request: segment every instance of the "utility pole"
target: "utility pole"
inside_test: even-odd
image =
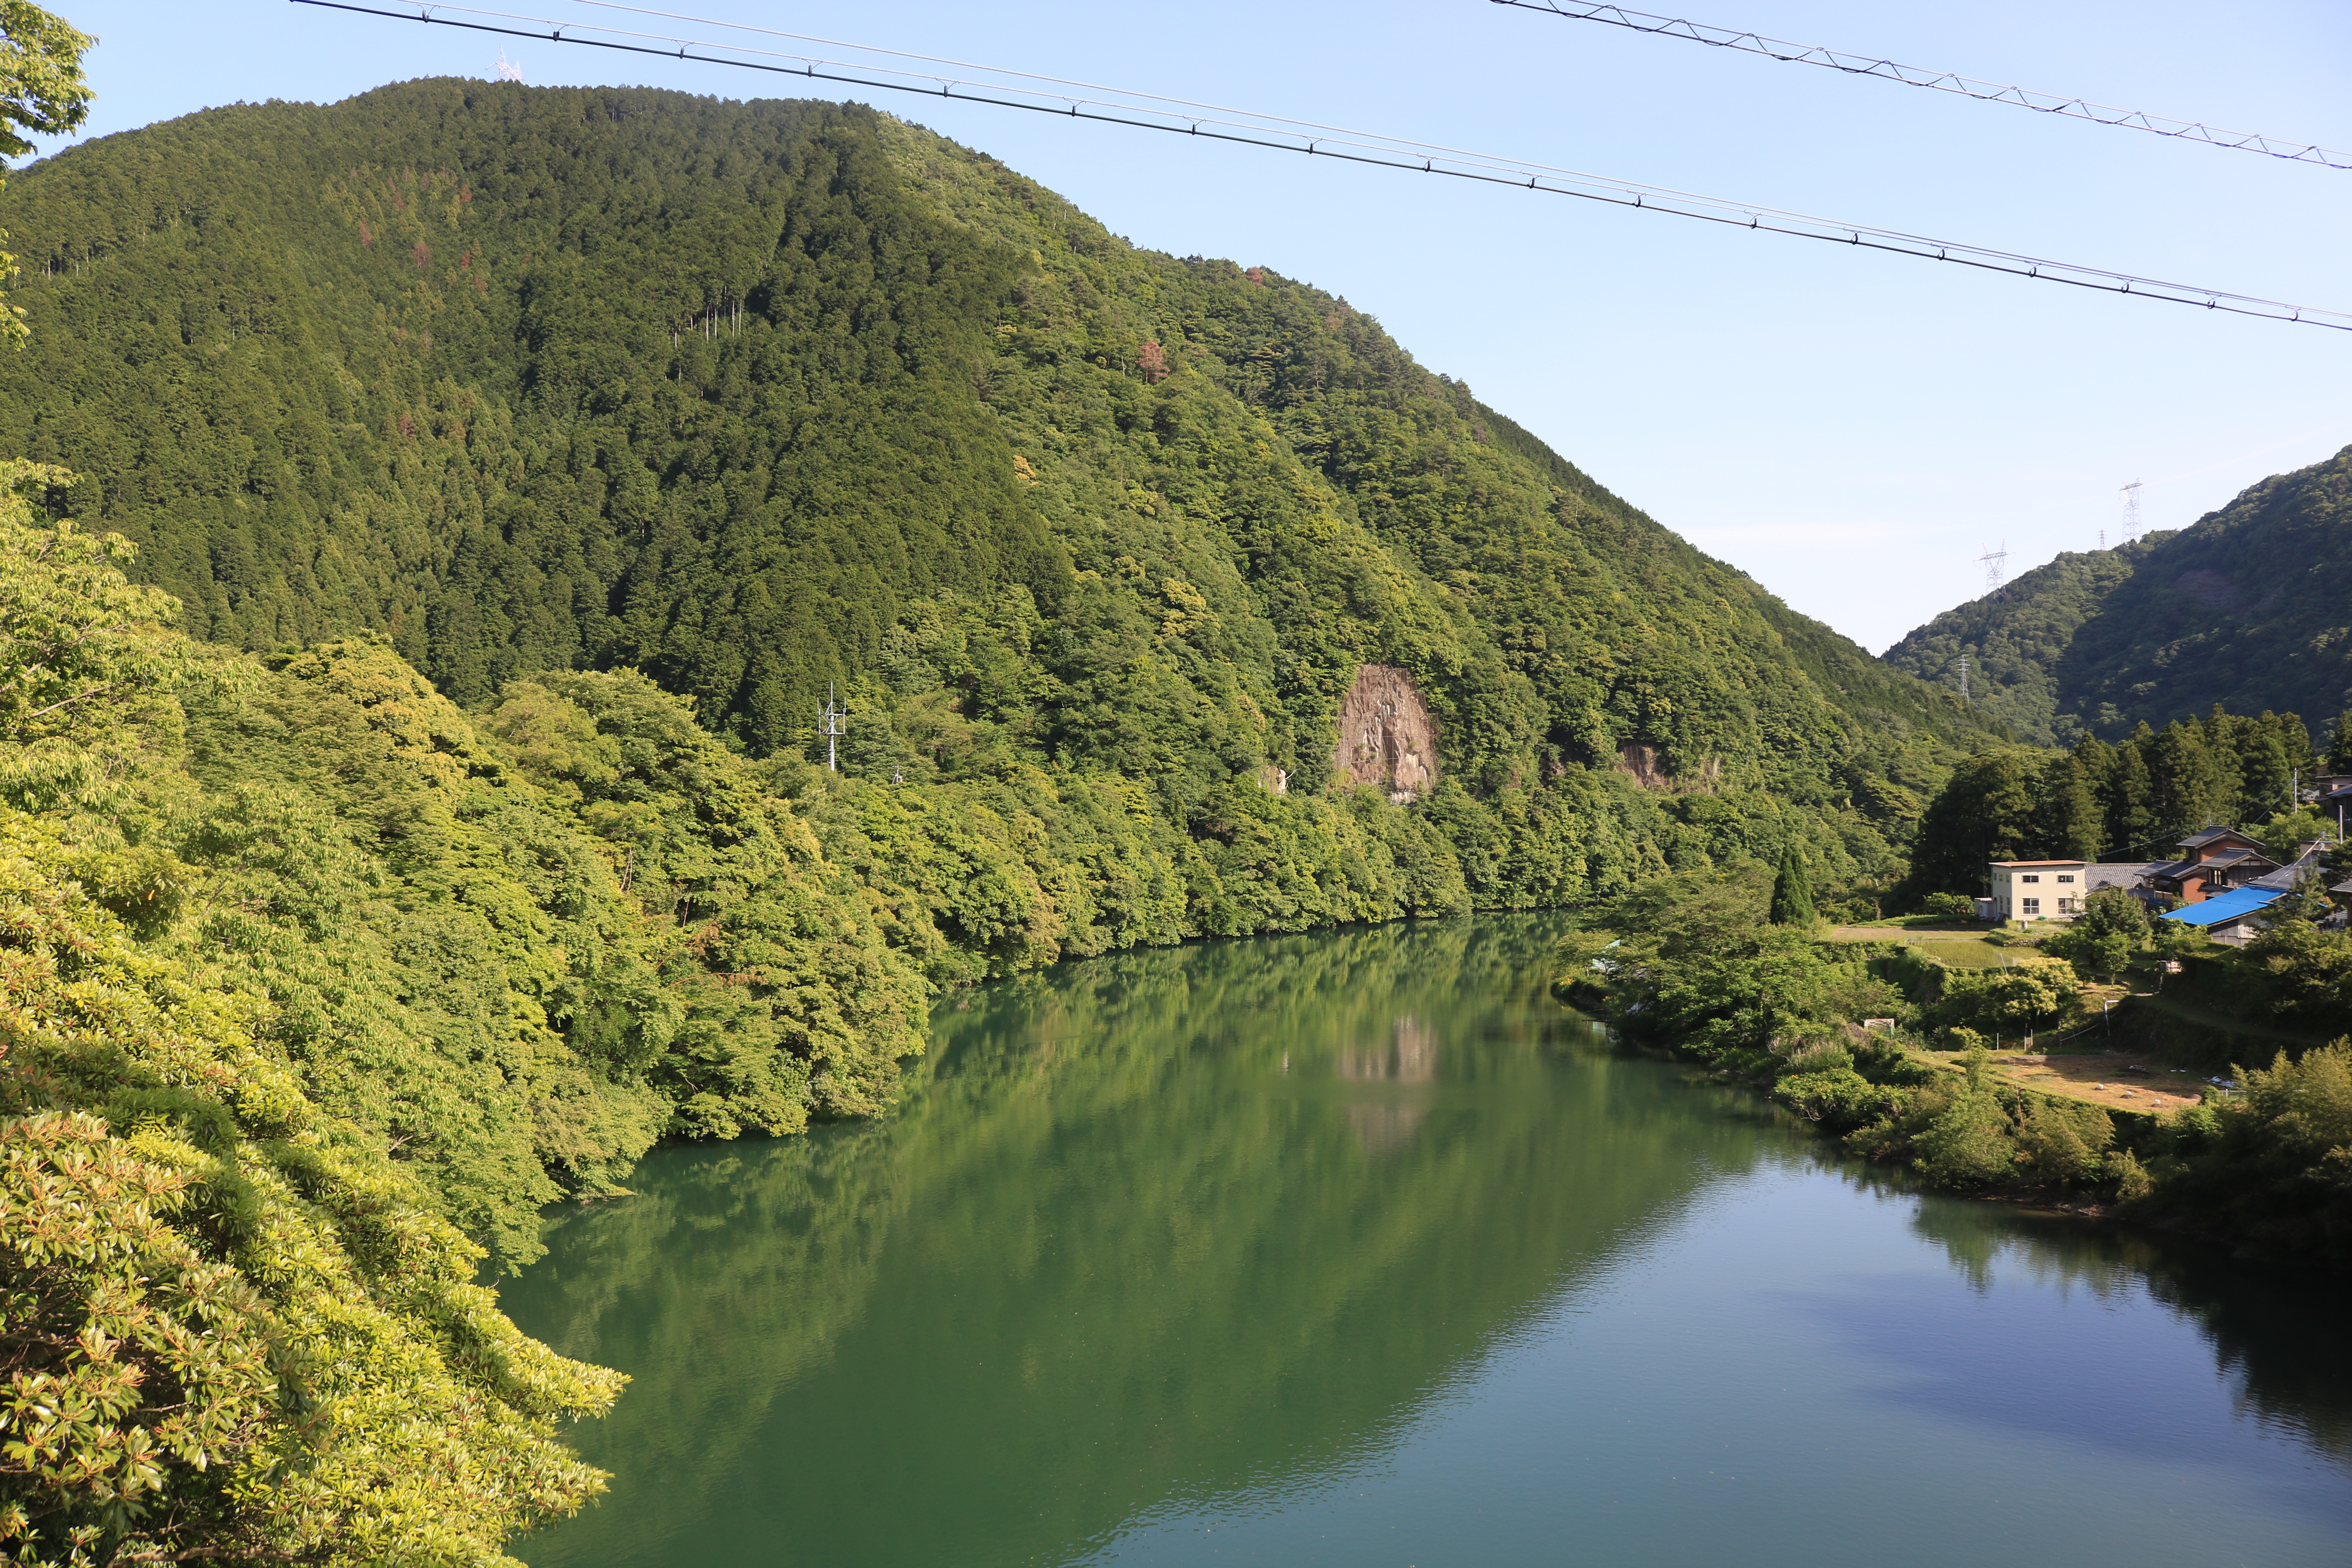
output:
[[[835,706],[833,682],[828,682],[828,698],[821,715],[820,733],[828,740],[827,766],[829,772],[837,772],[837,739],[845,732],[845,710]]]

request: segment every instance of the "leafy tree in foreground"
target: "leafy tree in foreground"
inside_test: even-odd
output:
[[[2352,1042],[2340,1039],[2266,1069],[2231,1069],[2244,1092],[2224,1106],[2207,1105],[2170,1121],[2147,1162],[2153,1186],[2133,1205],[2141,1212],[2241,1239],[2252,1251],[2352,1268]]]
[[[317,1103],[353,1061],[295,1063],[287,1014],[322,1007],[336,1026],[396,1022],[404,1000],[384,986],[272,996],[264,985],[270,900],[300,899],[338,870],[299,816],[269,824],[278,860],[249,881],[176,855],[223,826],[194,779],[167,768],[192,700],[268,684],[258,665],[195,648],[168,632],[169,597],[123,582],[126,542],[33,521],[27,499],[57,476],[17,465],[0,479],[0,1557],[39,1564],[270,1561],[323,1563],[497,1564],[505,1538],[593,1497],[603,1481],[556,1437],[556,1422],[607,1407],[621,1379],[561,1358],[518,1332],[473,1279],[485,1253],[450,1222],[477,1172],[435,1187],[391,1154],[399,1143]],[[411,836],[427,837],[434,821],[397,795],[377,801]],[[447,1101],[428,1142],[462,1142],[462,1118]],[[362,927],[382,915],[360,900],[324,922]],[[333,952],[340,933],[314,928],[296,950]],[[414,908],[402,921],[412,939],[431,931]],[[494,890],[478,864],[469,890]]]
[[[2106,887],[2093,891],[2074,921],[2063,925],[2042,942],[2042,950],[2052,956],[2069,960],[2082,973],[2117,976],[2152,936],[2152,920],[2144,902],[2119,888]]]
[[[14,1561],[59,1564],[268,1560],[324,1563],[499,1564],[507,1535],[587,1501],[603,1484],[555,1436],[558,1419],[603,1411],[619,1390],[618,1375],[563,1360],[517,1331],[471,1278],[480,1255],[356,1129],[319,1113],[287,1065],[256,1044],[252,1004],[140,952],[121,921],[90,901],[67,872],[73,855],[52,827],[0,808],[0,947],[8,1024],[0,1043],[0,1545]]]
[[[78,31],[61,18],[23,0],[0,0],[0,158],[22,156],[35,150],[22,132],[52,134],[70,130],[83,122],[91,93],[82,76],[81,58],[96,40]],[[16,273],[16,258],[0,248],[0,338],[20,349],[29,334],[23,309],[7,301],[7,290]],[[0,247],[7,242],[7,232],[0,229]]]

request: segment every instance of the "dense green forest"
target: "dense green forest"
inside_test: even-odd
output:
[[[2138,724],[2164,725],[2220,702],[2234,710],[2288,710],[2329,716],[2352,705],[2347,651],[2352,637],[2352,447],[2325,461],[2262,481],[2185,531],[2154,532],[2109,551],[2063,553],[1985,597],[1947,612],[1895,644],[1883,658],[1892,666],[1957,691],[1959,656],[1971,658],[1971,692],[1986,711],[2032,741],[2067,745],[2087,733],[2116,740]]]
[[[754,755],[806,749],[829,681],[850,696],[850,775],[992,789],[1027,768],[1141,784],[1147,815],[1196,845],[1258,836],[1328,863],[1346,831],[1321,804],[1337,702],[1362,662],[1409,671],[1442,731],[1445,781],[1417,814],[1452,847],[1415,905],[1550,903],[1696,857],[1762,851],[1801,827],[1844,879],[1896,870],[1910,812],[1979,721],[1675,539],[1454,384],[1423,370],[1346,301],[1258,268],[1139,252],[996,163],[865,109],[435,81],[388,89],[328,109],[286,104],[225,109],[82,147],[20,174],[10,195],[30,307],[55,327],[0,374],[0,447],[79,473],[63,508],[141,545],[140,574],[182,598],[194,636],[259,650],[374,630],[461,707],[546,668],[638,668]],[[1192,896],[1198,930],[1250,930],[1375,913],[1375,901],[1245,889]],[[1104,921],[1103,946],[1184,929],[1139,908]],[[1087,809],[1029,809],[1058,847],[1086,836]],[[1249,785],[1270,767],[1306,787],[1277,800]]]

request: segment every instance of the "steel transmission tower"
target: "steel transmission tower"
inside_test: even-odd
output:
[[[2008,553],[2005,542],[1998,549],[1989,551],[1978,559],[1986,565],[1986,593],[1990,594],[1995,591],[2001,585],[2003,578],[2003,563]]]
[[[2121,487],[2124,502],[2123,541],[2129,542],[2138,535],[2141,526],[2141,504],[2142,480],[2136,479]]]

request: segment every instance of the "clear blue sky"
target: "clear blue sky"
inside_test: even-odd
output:
[[[2352,335],[2238,319],[1595,206],[988,109],[871,94],[879,105],[1006,159],[1144,246],[1262,264],[1331,289],[1380,318],[1425,365],[1454,375],[1658,520],[1873,649],[1983,587],[1979,553],[2005,542],[2012,574],[2116,528],[2122,481],[2145,479],[2147,526],[2182,527],[2252,481],[2352,445]],[[1333,5],[1198,0],[1179,6],[1040,0],[833,8],[770,0],[685,0],[678,10],[1283,113],[2190,283],[2352,311],[2352,176],[1467,0]],[[2338,0],[2002,0],[1896,7],[1849,0],[1692,0],[1694,19],[2352,151],[2352,8]],[[67,0],[58,9],[104,41],[90,58],[99,135],[241,99],[332,100],[416,75],[492,75],[496,40],[264,0]],[[641,81],[733,97],[771,90],[747,73],[521,43],[509,51],[532,83]],[[561,0],[475,0],[541,16]]]

